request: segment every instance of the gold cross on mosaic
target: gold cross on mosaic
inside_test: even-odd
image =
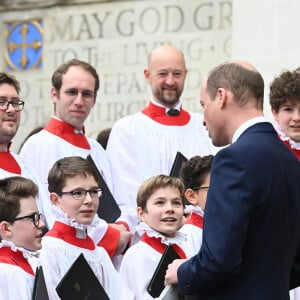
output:
[[[6,68],[8,71],[13,70],[31,70],[38,69],[42,68],[43,38],[44,32],[42,19],[32,19],[28,20],[7,22],[4,23],[4,34],[6,43],[4,49],[4,57],[6,65]]]
[[[22,50],[22,54],[20,63],[22,67],[26,67],[28,64],[28,60],[26,54],[26,48],[33,48],[35,51],[41,48],[42,47],[42,43],[40,41],[36,40],[34,42],[26,44],[26,36],[29,31],[27,24],[23,24],[21,28],[20,27],[20,32],[22,36],[22,43],[20,44],[15,43],[14,41],[10,41],[9,45],[8,43],[8,48],[9,52],[14,52],[16,49],[21,48]]]

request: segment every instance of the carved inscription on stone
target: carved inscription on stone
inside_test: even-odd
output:
[[[42,68],[36,71],[25,70],[14,72],[22,86],[22,97],[26,102],[22,117],[21,131],[26,135],[31,129],[44,123],[53,114],[53,106],[50,98],[51,76],[56,67],[62,63],[72,58],[78,58],[89,62],[94,65],[100,75],[100,89],[95,106],[86,123],[86,131],[89,136],[96,136],[100,129],[110,126],[118,119],[126,115],[139,111],[149,101],[150,90],[143,76],[143,70],[147,63],[148,55],[153,48],[164,43],[170,43],[181,49],[185,55],[188,72],[182,99],[185,108],[192,111],[200,111],[199,98],[199,90],[203,75],[213,66],[230,58],[231,54],[231,23],[232,7],[231,0],[226,1],[216,0],[170,0],[160,1],[122,1],[85,5],[66,6],[41,9],[37,10],[35,15],[42,16],[44,31]],[[24,12],[10,12],[0,17],[6,22],[10,20],[24,20]],[[16,141],[22,140],[19,133]]]

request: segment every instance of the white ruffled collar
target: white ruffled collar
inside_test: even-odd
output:
[[[57,221],[59,221],[76,229],[76,237],[80,239],[86,239],[87,235],[87,228],[90,227],[97,227],[99,223],[100,219],[96,213],[91,223],[87,225],[76,222],[75,219],[71,219],[61,208],[53,204],[52,209],[55,215]]]
[[[15,252],[19,251],[22,252],[24,258],[28,260],[28,259],[33,257],[38,258],[39,256],[39,252],[37,251],[30,251],[22,247],[16,246],[12,241],[2,240],[0,243],[0,248],[2,248],[6,247],[11,248],[12,251]]]
[[[99,223],[99,218],[97,214],[96,213],[91,223],[87,225],[76,222],[75,219],[70,218],[61,208],[55,205],[53,205],[52,208],[55,215],[56,219],[57,220],[72,227],[76,229],[82,230],[86,230],[89,227],[96,227]]]
[[[184,210],[185,214],[189,214],[194,213],[198,215],[203,216],[204,214],[204,212],[200,206],[188,205],[186,205]]]
[[[141,222],[136,226],[136,230],[141,237],[145,232],[149,237],[160,238],[162,243],[167,245],[172,244],[181,244],[182,242],[186,242],[187,238],[185,233],[178,231],[176,231],[174,237],[169,237],[164,235],[157,231],[153,229],[147,224],[145,222]]]
[[[292,149],[295,149],[300,150],[300,143],[295,141],[285,134],[285,133],[281,128],[278,122],[274,120],[273,125],[279,136],[282,141],[288,141],[288,142]]]

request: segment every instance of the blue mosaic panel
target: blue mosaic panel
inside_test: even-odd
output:
[[[42,61],[43,39],[43,22],[40,20],[33,20],[29,21],[26,21],[10,23],[6,23],[6,28],[7,36],[5,54],[6,66],[7,70],[21,70],[38,69],[42,68]]]

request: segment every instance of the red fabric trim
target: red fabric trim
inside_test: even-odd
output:
[[[188,218],[185,223],[186,224],[190,224],[198,227],[202,229],[203,229],[203,217],[201,215],[194,213],[192,213]]]
[[[65,140],[75,146],[86,149],[90,149],[91,148],[85,135],[83,134],[76,134],[74,131],[75,128],[71,125],[59,120],[55,118],[51,118],[49,122],[44,128],[44,129],[57,136]]]
[[[88,236],[84,239],[80,239],[76,237],[76,229],[66,224],[62,223],[56,220],[53,226],[46,234],[46,236],[49,236],[57,238],[62,240],[70,244],[83,248],[91,250],[92,250],[96,249],[95,244],[92,239]]]
[[[117,221],[116,224],[123,225],[127,228],[125,229],[130,232],[130,228],[128,224],[124,221]]]
[[[143,113],[153,120],[159,123],[164,125],[175,126],[182,126],[187,124],[190,120],[190,114],[186,111],[181,108],[180,111],[179,115],[175,116],[170,116],[166,115],[166,111],[164,107],[161,107],[156,105],[151,102],[150,102],[148,106],[142,110],[142,114]]]
[[[118,245],[120,238],[120,234],[121,234],[119,230],[115,228],[110,225],[108,225],[107,231],[101,240],[97,245],[102,247],[106,250],[110,257],[111,258],[115,255]]]
[[[299,161],[300,159],[300,150],[291,148],[291,144],[290,146],[289,141],[282,141],[287,147],[298,159]]]
[[[14,265],[18,266],[28,273],[34,276],[34,272],[32,268],[28,262],[27,259],[25,259],[22,252],[20,251],[15,252],[10,249],[12,248],[6,247],[2,247],[4,248],[0,248],[0,262],[3,263]]]
[[[160,253],[163,254],[164,250],[166,249],[167,245],[162,243],[161,240],[161,238],[149,237],[146,233],[142,236],[141,240],[147,244]],[[182,248],[176,244],[172,244],[172,246],[175,250],[177,254],[178,254],[180,258],[185,259],[186,257],[186,255]]]
[[[9,172],[12,173],[21,175],[21,168],[18,163],[13,156],[10,151],[6,152],[0,152],[0,168]]]

